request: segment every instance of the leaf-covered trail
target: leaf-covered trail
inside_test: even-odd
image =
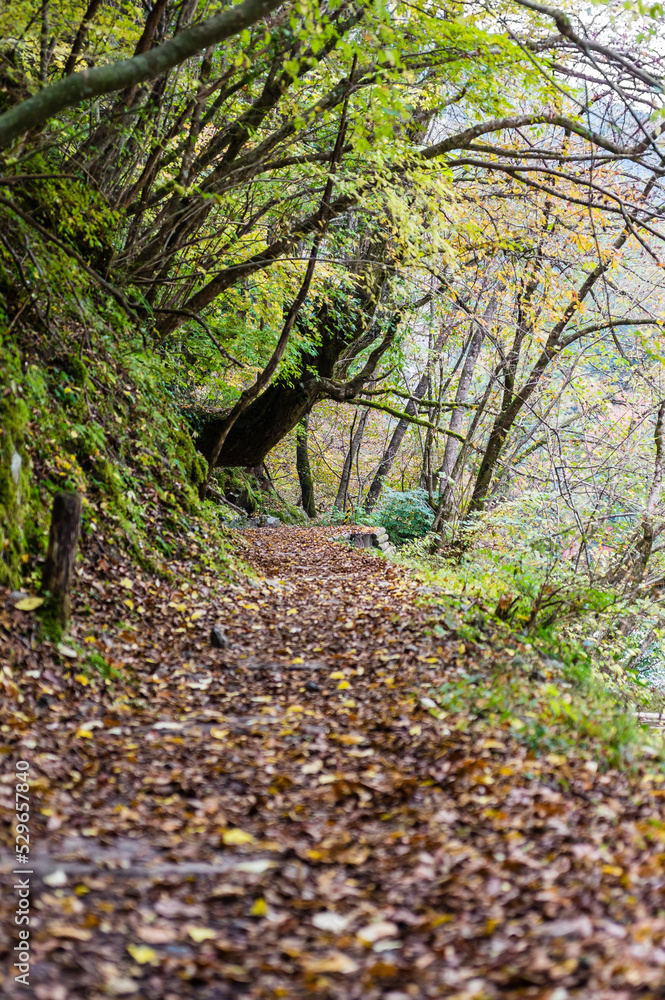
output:
[[[285,528],[247,532],[249,560],[263,578],[257,585],[204,595],[151,593],[149,581],[134,585],[133,598],[144,601],[140,630],[125,637],[125,657],[136,677],[132,704],[101,701],[85,685],[75,712],[70,703],[77,679],[55,701],[38,693],[44,678],[57,690],[55,669],[26,656],[35,684],[10,722],[11,690],[2,703],[11,763],[23,754],[34,764],[32,987],[39,1000],[133,996],[150,1000],[305,997],[405,1000],[409,998],[541,998],[545,1000],[665,997],[665,831],[658,788],[649,777],[600,773],[592,760],[531,756],[505,731],[479,733],[456,717],[437,722],[420,702],[430,689],[485,657],[511,656],[430,637],[433,610],[418,605],[418,581],[372,552],[354,551],[332,541],[332,530]],[[4,837],[3,948],[14,947],[9,829]],[[25,996],[5,961],[0,973],[3,996]],[[229,638],[228,648],[212,649],[206,638],[216,622]],[[105,583],[106,599],[118,601],[119,584]],[[183,619],[176,627],[164,625],[166,608]]]

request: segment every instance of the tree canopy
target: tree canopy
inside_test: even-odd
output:
[[[279,5],[251,0],[218,11],[194,0],[141,5],[22,3],[8,3],[2,18],[3,268],[8,318],[29,316],[46,331],[84,321],[88,310],[124,317],[128,350],[163,360],[188,407],[198,447],[210,465],[256,467],[324,401],[373,413],[368,425],[396,435],[386,454],[374,456],[368,510],[379,496],[408,428],[422,438],[422,471],[438,528],[456,511],[478,514],[539,439],[555,409],[579,433],[571,399],[579,372],[618,367],[639,378],[654,414],[660,398],[661,265],[663,65],[655,37],[661,13],[608,2],[580,15],[573,3],[559,9],[526,0],[451,5],[307,0]],[[24,241],[40,259],[28,277],[25,259],[11,249]],[[55,273],[60,283],[57,302],[47,292]]]

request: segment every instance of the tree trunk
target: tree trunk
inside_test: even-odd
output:
[[[269,453],[299,422],[310,409],[312,401],[300,382],[292,386],[278,381],[267,388],[240,416],[227,435],[217,461],[218,465],[228,467],[243,467],[260,465]],[[224,423],[224,418],[220,417],[206,422],[196,443],[199,450],[209,462]]]
[[[308,453],[308,415],[305,415],[298,425],[296,444],[296,465],[302,496],[302,507],[310,518],[316,517],[314,490],[314,483]]]
[[[398,421],[390,441],[379,464],[364,504],[365,511],[372,512],[378,500],[385,480],[391,469],[409,425],[408,421],[402,419]],[[413,392],[414,399],[409,400],[404,411],[410,416],[415,416],[417,412],[417,401],[421,400],[429,390],[430,382],[429,371],[425,371]],[[436,355],[441,351],[450,331],[446,328],[441,331],[432,348],[432,356]]]
[[[39,75],[42,88],[46,87],[48,82],[48,68],[50,59],[49,44],[50,20],[50,5],[49,0],[43,0],[42,9],[41,33],[40,42],[40,68]]]
[[[353,424],[352,429],[350,445],[346,457],[334,506],[338,509],[344,511],[346,507],[348,491],[354,459],[360,446],[369,414],[369,407],[361,415],[355,432],[353,432]]]
[[[81,21],[63,72],[63,76],[69,76],[75,69],[78,56],[84,44],[89,28],[90,24],[103,0],[90,0],[89,5],[84,14]]]
[[[664,472],[665,452],[665,400],[661,400],[657,412],[654,436],[655,454],[653,475],[641,524],[631,539],[626,549],[614,566],[610,568],[605,578],[609,584],[615,585],[626,580],[634,587],[641,583],[645,575],[657,532],[654,522],[654,515],[661,495]]]
[[[433,530],[439,530],[442,524],[449,518],[452,507],[456,482],[453,475],[460,446],[459,441],[450,434],[447,438],[442,465],[439,472],[441,484],[441,493]],[[484,337],[484,331],[481,325],[476,323],[458,385],[455,400],[457,404],[466,404],[477,361]],[[458,405],[451,413],[449,429],[458,435],[461,431],[465,415],[464,405]]]
[[[46,611],[50,618],[60,627],[65,627],[71,608],[71,589],[80,529],[81,513],[81,496],[77,493],[59,492],[54,495],[47,556],[42,573],[42,592],[47,594]]]

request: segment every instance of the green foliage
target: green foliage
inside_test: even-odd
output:
[[[645,755],[665,757],[664,749],[648,738],[637,722],[607,691],[592,669],[588,654],[571,646],[566,650],[568,663],[545,655],[546,650],[536,644],[518,652],[502,639],[495,635],[485,639],[488,655],[476,671],[464,672],[429,693],[437,707],[431,713],[442,720],[457,713],[463,714],[465,727],[469,724],[478,732],[504,730],[538,756],[548,754],[564,754],[572,750],[608,767],[627,767]]]
[[[19,325],[0,347],[0,584],[38,588],[47,539],[52,494],[59,489],[76,489],[83,497],[81,548],[97,539],[129,550],[138,562],[156,572],[169,575],[168,558],[178,552],[195,526],[199,536],[213,535],[217,541],[210,547],[222,575],[229,563],[217,508],[199,502],[197,488],[207,475],[207,463],[195,448],[189,427],[160,385],[168,375],[168,366],[136,350],[123,363],[116,360],[118,349],[131,335],[121,318],[107,325],[94,347],[81,342],[81,330],[67,320],[68,297],[63,295],[57,307],[63,319],[55,356],[50,341],[24,337]],[[92,318],[85,337],[95,336]]]
[[[433,523],[434,516],[433,511],[429,505],[427,492],[419,488],[402,492],[387,488],[375,513],[374,523],[384,525],[391,542],[398,545],[425,536]]]
[[[0,369],[3,373],[0,396],[0,584],[16,586],[19,581],[26,540],[25,528],[28,521],[30,492],[28,468],[29,458],[26,446],[27,428],[30,412],[21,392],[20,368],[15,353],[4,346],[0,340]]]
[[[450,636],[451,632],[485,650],[486,667],[472,677],[451,680],[435,697],[445,712],[467,704],[476,705],[478,725],[497,724],[509,729],[535,753],[561,752],[573,744],[602,755],[610,765],[625,765],[641,753],[645,738],[634,716],[635,712],[662,710],[662,641],[665,612],[653,598],[624,595],[599,582],[592,586],[545,544],[534,544],[539,537],[526,520],[517,518],[515,505],[512,514],[521,529],[503,522],[499,532],[497,514],[478,520],[473,543],[461,557],[432,553],[429,537],[402,548],[400,558],[426,578],[428,601],[439,601],[443,591],[448,607],[441,625],[434,625],[433,635]],[[500,649],[507,655],[494,662]],[[488,522],[495,526],[488,535]]]

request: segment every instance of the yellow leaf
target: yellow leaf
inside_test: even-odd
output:
[[[75,735],[78,738],[92,738],[92,732],[84,727],[80,727],[77,731]]]
[[[152,948],[146,945],[132,945],[127,945],[127,951],[137,963],[141,965],[158,962],[159,958],[157,952]]]
[[[133,581],[127,577],[123,577],[119,582],[119,586],[120,586],[128,590],[133,590]]]
[[[301,657],[296,657],[291,661],[294,665],[298,664],[302,664],[306,661]]]
[[[223,830],[222,834],[222,839],[224,844],[228,846],[234,846],[254,843],[255,839],[251,834],[238,828],[231,828]]]
[[[135,609],[134,608],[134,605],[131,599],[127,598],[128,599],[125,599],[123,603],[131,610]]]
[[[330,674],[330,679],[334,680],[337,679],[343,679],[345,675],[343,671],[335,671]]]
[[[86,686],[90,683],[88,678],[82,674],[78,674],[73,678],[77,681],[82,685]]]
[[[199,610],[192,613],[191,618],[192,621],[195,621],[202,617],[205,613],[204,611],[200,610]]]
[[[622,876],[624,873],[623,868],[613,865],[606,864],[602,866],[602,872],[606,874],[612,875],[618,877]]]
[[[215,739],[222,740],[229,734],[229,729],[225,729],[213,728],[210,732],[211,737]]]
[[[416,724],[409,729],[409,734],[412,735],[420,735],[422,732],[422,727],[418,724]]]
[[[250,910],[250,915],[260,917],[265,917],[268,912],[268,906],[264,898],[260,898],[255,901]]]
[[[170,602],[168,606],[173,608],[175,610],[180,612],[184,612],[187,608],[187,604],[182,602],[180,603]]]
[[[350,683],[346,680],[342,680],[337,686],[338,691],[339,690],[344,690],[350,688]]]
[[[217,934],[213,929],[204,927],[188,927],[188,935],[197,943],[202,943],[203,941],[216,939]]]
[[[39,597],[26,597],[16,603],[15,608],[22,611],[29,611],[34,610],[44,604],[44,599]]]
[[[287,611],[287,616],[295,615],[299,613],[297,608],[292,608],[288,610]]]

